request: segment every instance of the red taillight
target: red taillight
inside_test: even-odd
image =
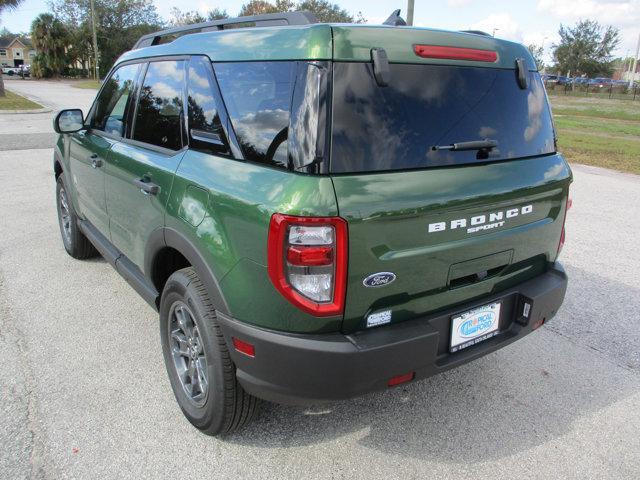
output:
[[[388,381],[388,385],[389,387],[394,386],[411,381],[414,377],[415,376],[415,372],[410,372],[405,374],[404,374],[393,377]]]
[[[414,53],[420,57],[427,58],[462,60],[488,62],[497,62],[497,51],[457,47],[428,45],[414,45]]]
[[[254,345],[239,339],[235,337],[232,338],[235,350],[251,357],[255,357],[255,349]]]
[[[339,315],[343,313],[346,288],[347,255],[347,222],[339,217],[301,217],[278,214],[274,214],[271,219],[268,242],[268,273],[273,284],[286,299],[299,308],[315,316],[326,316]]]

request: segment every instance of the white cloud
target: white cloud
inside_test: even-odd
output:
[[[480,30],[490,34],[496,29],[495,36],[501,38],[518,42],[523,42],[523,35],[516,20],[508,13],[494,13],[483,19],[469,26],[471,30]]]
[[[556,18],[561,22],[571,24],[581,19],[595,19],[602,25],[611,25],[620,29],[621,42],[616,51],[618,55],[624,55],[628,50],[630,55],[634,54],[638,35],[638,25],[640,25],[640,0],[604,0],[600,1],[592,0],[538,0],[537,6],[539,11]],[[554,42],[558,41],[556,35]]]
[[[474,0],[447,0],[447,5],[450,7],[461,7],[470,5],[473,1]]]
[[[543,12],[554,16],[560,19],[575,20],[582,18],[589,18],[594,19],[603,24],[611,24],[618,27],[630,25],[636,25],[640,20],[640,0],[606,0],[602,1],[590,0],[538,0],[538,9]]]

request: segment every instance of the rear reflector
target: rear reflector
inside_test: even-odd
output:
[[[404,383],[408,382],[414,379],[415,373],[416,372],[411,372],[404,374],[393,377],[388,381],[388,386],[390,387],[398,385]]]
[[[255,357],[255,347],[251,344],[237,338],[233,337],[233,342],[235,350],[251,357]]]
[[[287,250],[287,260],[290,264],[298,266],[316,266],[331,265],[333,262],[333,247],[321,246],[315,247],[291,246]]]
[[[497,52],[489,50],[473,49],[467,48],[443,46],[429,45],[414,45],[414,51],[416,55],[425,58],[461,60],[487,62],[497,62]]]

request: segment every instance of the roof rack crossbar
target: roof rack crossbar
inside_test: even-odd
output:
[[[289,12],[247,16],[217,20],[175,27],[144,35],[138,39],[133,48],[134,50],[140,48],[156,45],[158,45],[163,37],[174,35],[198,33],[209,31],[224,30],[225,26],[249,23],[256,27],[270,26],[303,25],[318,23],[317,17],[312,13],[308,11],[297,11],[293,12]]]

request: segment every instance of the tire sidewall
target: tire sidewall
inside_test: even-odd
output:
[[[180,407],[184,414],[191,423],[199,429],[218,430],[223,427],[225,416],[225,398],[224,385],[225,381],[221,358],[221,352],[216,334],[215,318],[212,318],[213,310],[205,306],[187,276],[180,270],[170,277],[165,286],[162,296],[160,307],[160,331],[162,348],[165,364],[173,392]],[[171,308],[177,300],[187,304],[193,315],[193,319],[198,329],[203,346],[207,363],[208,388],[207,399],[204,405],[200,407],[193,404],[184,391],[174,366],[170,340],[169,315]]]
[[[69,254],[73,253],[74,244],[73,243],[77,235],[76,235],[78,227],[77,222],[77,218],[70,199],[68,190],[65,183],[63,173],[57,178],[56,193],[56,202],[59,228],[64,248]],[[60,192],[64,190],[69,210],[70,222],[70,237],[68,240],[65,234],[62,225],[61,211]]]

